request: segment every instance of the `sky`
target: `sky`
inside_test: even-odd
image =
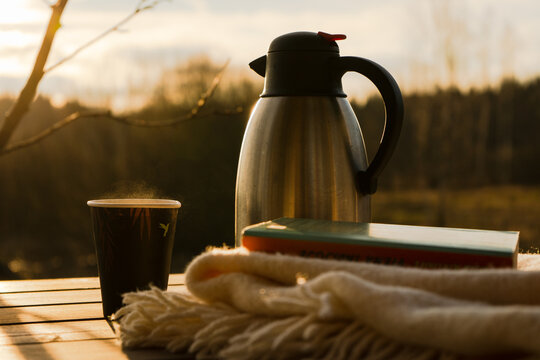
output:
[[[140,13],[118,31],[109,35],[46,75],[39,87],[40,93],[48,95],[57,105],[76,97],[89,104],[105,105],[119,111],[141,106],[151,93],[164,71],[197,55],[206,54],[218,64],[230,60],[229,77],[249,72],[247,63],[264,54],[273,38],[294,31],[321,31],[347,34],[347,39],[339,42],[341,55],[366,57],[382,65],[393,75],[404,92],[431,88],[437,84],[443,86],[453,83],[465,87],[497,84],[501,77],[512,75],[524,81],[540,74],[540,2],[536,0],[348,0],[334,1],[312,0],[163,0],[152,9]],[[30,72],[50,15],[49,4],[54,0],[0,0],[0,94],[19,92]],[[57,33],[47,65],[52,65],[133,12],[141,0],[70,0],[62,17],[62,26]],[[344,88],[349,95],[360,98],[374,92],[375,87],[359,75],[345,75]]]

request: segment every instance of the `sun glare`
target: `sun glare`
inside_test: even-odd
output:
[[[37,22],[43,18],[43,14],[48,11],[47,7],[43,2],[23,0],[18,0],[16,1],[3,1],[0,7],[0,25],[4,26],[7,25],[12,25],[33,23]]]
[[[8,30],[0,32],[0,47],[25,47],[33,43],[34,43],[35,36],[32,36],[32,34],[17,30]]]
[[[0,49],[4,49],[0,61],[0,74],[11,77],[25,75],[28,71],[32,57],[29,55],[34,53],[31,49],[38,47],[42,31],[42,24],[48,20],[48,9],[44,2],[23,0],[16,1],[3,1],[0,7]]]

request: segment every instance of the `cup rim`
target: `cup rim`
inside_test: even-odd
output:
[[[121,208],[181,208],[181,204],[178,200],[164,199],[125,199],[101,199],[91,200],[87,201],[87,205],[91,207]]]

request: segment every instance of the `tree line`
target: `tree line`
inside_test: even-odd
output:
[[[446,188],[450,189],[510,184],[537,185],[540,181],[540,167],[536,166],[540,158],[540,148],[537,144],[537,135],[540,131],[540,78],[524,82],[509,78],[496,87],[464,91],[456,88],[436,89],[431,92],[405,94],[405,116],[402,131],[397,148],[381,180],[381,188],[386,189],[425,188]],[[384,110],[380,97],[372,97],[364,104],[352,103],[362,126],[369,153],[372,157],[375,152],[383,125]]]

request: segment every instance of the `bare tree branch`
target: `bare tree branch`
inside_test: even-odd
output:
[[[44,69],[56,32],[60,26],[60,18],[68,0],[58,0],[55,4],[51,6],[52,12],[45,34],[32,71],[25,85],[14,104],[7,113],[0,131],[0,149],[4,148],[23,117],[27,112],[36,94],[37,88],[44,74]]]
[[[150,121],[123,116],[114,115],[109,111],[83,112],[76,112],[57,122],[48,128],[36,135],[9,145],[0,151],[0,156],[6,155],[17,150],[36,144],[50,135],[64,127],[80,119],[88,119],[92,118],[97,119],[108,119],[122,123],[126,125],[142,127],[165,127],[179,125],[195,118],[200,119],[212,116],[221,115],[234,115],[243,113],[245,111],[241,106],[234,109],[222,110],[217,110],[195,116],[193,113],[180,117],[161,121]]]
[[[82,119],[99,118],[108,119],[132,126],[147,127],[164,127],[177,125],[196,118],[201,118],[218,115],[233,115],[243,113],[244,109],[240,107],[228,110],[218,110],[202,114],[200,112],[214,93],[221,81],[224,72],[229,63],[229,59],[220,69],[216,75],[207,91],[201,95],[194,108],[186,115],[180,117],[158,121],[151,121],[124,116],[115,115],[110,111],[100,111],[78,112],[74,113],[55,123],[50,127],[35,135],[7,146],[3,149],[0,149],[0,156],[5,155],[14,151],[36,144],[45,138],[68,125],[73,123],[77,120]]]
[[[45,65],[50,51],[55,34],[60,26],[60,18],[68,0],[59,0],[51,6],[52,12],[46,32],[32,72],[25,86],[13,106],[7,114],[0,132],[0,156],[5,155],[12,152],[35,144],[59,130],[79,119],[98,118],[105,118],[120,122],[127,125],[146,127],[160,127],[176,125],[198,117],[205,117],[214,115],[225,114],[229,115],[242,113],[244,108],[238,107],[232,110],[215,111],[202,115],[200,112],[214,93],[230,60],[228,60],[218,72],[208,90],[203,93],[190,113],[181,117],[159,121],[150,121],[124,116],[115,115],[110,111],[99,111],[77,112],[68,116],[35,135],[12,144],[7,144],[11,136],[28,110],[30,105],[35,97],[38,85],[44,75],[68,61],[84,50],[114,31],[119,31],[121,27],[139,13],[153,8],[164,0],[141,0],[134,11],[112,27],[103,32],[93,39],[82,45],[73,52],[56,63],[45,69]]]
[[[54,64],[46,68],[43,72],[47,73],[53,70],[76,56],[81,52],[102,39],[111,33],[120,30],[123,25],[124,25],[137,15],[142,12],[153,8],[164,0],[156,0],[149,2],[145,0],[141,0],[133,12],[117,23],[94,38],[83,44],[76,49],[70,54],[60,60]]]

